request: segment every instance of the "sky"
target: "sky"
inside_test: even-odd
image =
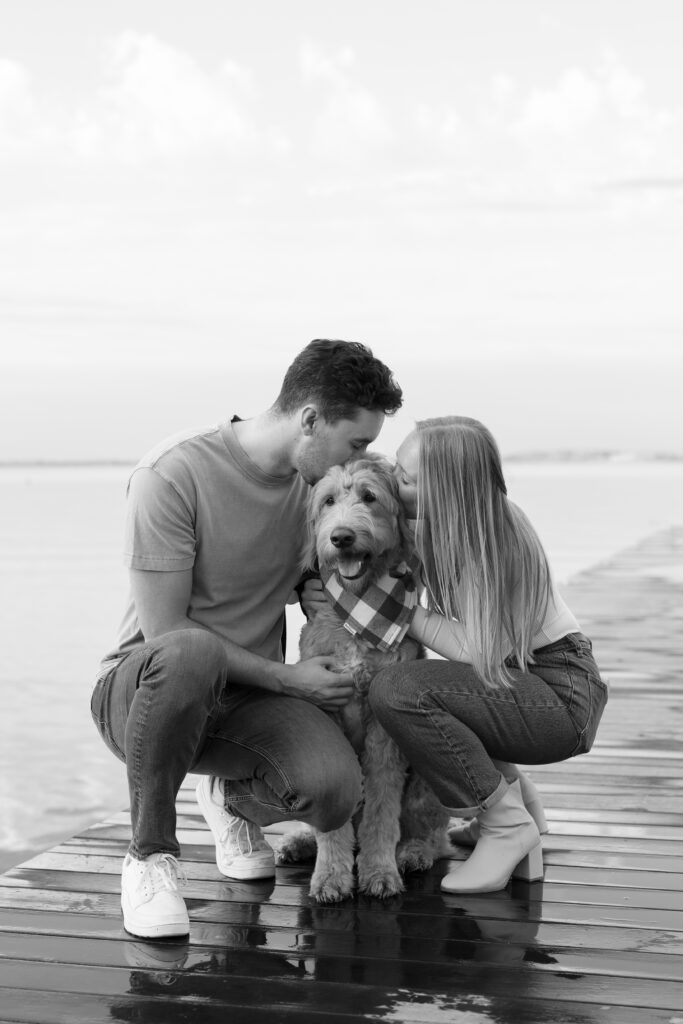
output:
[[[290,359],[313,337],[362,340],[395,371],[406,403],[385,434],[388,449],[421,417],[451,413],[477,416],[493,429],[504,453],[561,449],[683,452],[683,287],[683,63],[680,58],[683,6],[676,0],[286,0],[120,0],[109,4],[95,0],[0,0],[0,460],[134,458],[175,430],[260,411],[271,404]]]

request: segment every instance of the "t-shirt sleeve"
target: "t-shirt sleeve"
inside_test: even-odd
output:
[[[172,483],[163,477],[154,469],[142,466],[134,472],[129,483],[124,539],[124,564],[130,568],[157,571],[180,571],[193,567],[195,559],[196,539],[192,512]]]

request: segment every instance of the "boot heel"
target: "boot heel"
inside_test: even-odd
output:
[[[530,882],[541,880],[543,879],[544,872],[542,852],[542,846],[539,842],[518,864],[512,873],[512,877]]]

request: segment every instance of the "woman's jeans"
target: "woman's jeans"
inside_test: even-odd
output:
[[[352,816],[361,796],[360,768],[354,751],[332,718],[310,702],[229,683],[226,652],[220,641],[206,630],[189,629],[168,633],[139,647],[96,683],[91,704],[93,719],[108,748],[126,764],[130,792],[132,831],[131,854],[140,860],[156,852],[180,853],[176,835],[175,799],[187,772],[215,775],[226,779],[226,806],[228,810],[261,826],[288,819],[302,820],[325,832],[339,827]]]
[[[591,642],[580,633],[570,634],[534,652],[535,663],[522,672],[513,659],[507,662],[514,681],[511,686],[486,686],[467,663],[436,660],[407,661],[385,669],[374,678],[369,694],[373,712],[407,758],[414,770],[426,780],[443,804],[460,815],[473,814],[495,804],[507,786],[491,759],[526,764],[554,763],[590,750],[609,694],[592,655]]]

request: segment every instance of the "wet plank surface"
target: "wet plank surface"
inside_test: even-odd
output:
[[[274,882],[232,883],[217,873],[210,836],[194,802],[191,779],[178,796],[179,830],[192,928],[189,941],[153,943],[133,939],[122,930],[119,900],[120,867],[130,834],[125,811],[0,876],[0,1022],[151,1022],[343,1024],[354,1020],[480,1024],[683,1024],[683,657],[683,528],[657,534],[575,579],[564,591],[595,646],[596,655],[611,685],[611,698],[595,748],[589,755],[562,764],[529,769],[543,793],[552,832],[544,838],[545,879],[537,884],[514,883],[501,893],[464,897],[439,892],[445,861],[428,874],[410,878],[406,894],[386,903],[360,898],[338,907],[318,907],[307,895],[310,867],[279,868]],[[274,844],[286,826],[274,827],[267,834]]]

